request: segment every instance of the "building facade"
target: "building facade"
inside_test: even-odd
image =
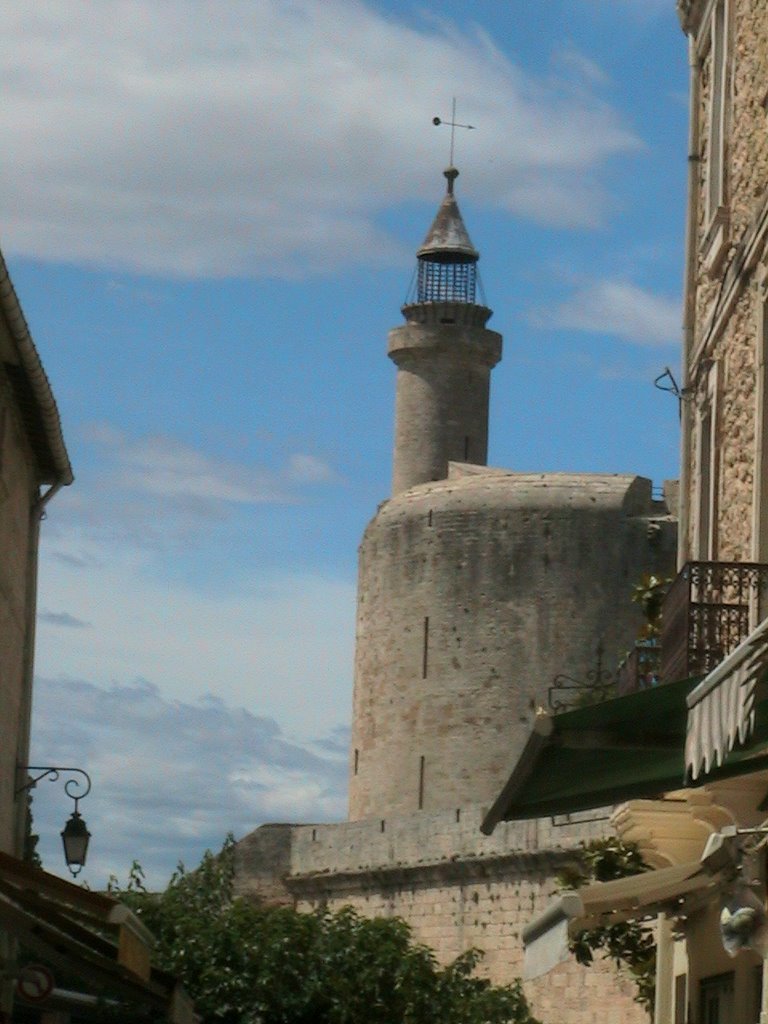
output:
[[[766,378],[768,371],[768,344],[766,239],[768,235],[768,159],[766,69],[768,46],[768,12],[759,0],[682,0],[678,8],[688,40],[691,69],[691,99],[683,371],[683,431],[680,560],[759,562],[768,561],[768,420]]]
[[[2,257],[0,255],[0,552],[0,723],[0,850],[18,857],[22,854],[26,821],[26,796],[16,792],[25,779],[16,768],[28,764],[36,606],[37,556],[40,525],[46,505],[57,490],[73,480],[56,404]]]

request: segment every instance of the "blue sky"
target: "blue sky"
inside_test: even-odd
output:
[[[493,381],[490,463],[517,469],[637,472],[660,481],[677,473],[677,409],[673,398],[653,388],[653,378],[678,360],[686,155],[686,47],[670,0],[388,0],[296,0],[24,2],[11,0],[0,54],[6,86],[0,121],[6,157],[0,168],[0,241],[59,403],[77,482],[53,501],[43,530],[34,740],[35,761],[80,764],[92,773],[95,787],[82,808],[93,834],[89,882],[96,886],[138,857],[157,882],[181,859],[193,864],[205,848],[269,820],[332,820],[345,814],[346,739],[350,712],[356,546],[366,522],[389,491],[394,371],[385,356],[387,330],[398,324],[417,249],[441,198],[450,135],[430,122],[457,98],[459,119],[478,127],[457,134],[458,200],[481,259],[481,279],[506,349]],[[67,810],[62,792],[44,782],[38,789],[35,815],[47,867],[59,871],[58,832]]]

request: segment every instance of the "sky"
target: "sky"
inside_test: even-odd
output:
[[[687,119],[686,45],[669,0],[166,0],[7,0],[0,51],[4,97],[0,112],[0,243],[58,402],[76,481],[51,502],[42,531],[32,761],[86,768],[94,786],[80,808],[93,836],[84,879],[95,888],[140,860],[152,885],[162,885],[179,860],[194,866],[203,852],[268,821],[328,821],[344,819],[354,636],[356,550],[363,528],[390,489],[394,370],[386,357],[387,330],[398,325],[419,247],[442,196],[451,133],[431,118],[449,119],[454,96],[459,120],[476,128],[456,131],[457,197],[475,247],[493,327],[504,335],[504,357],[493,376],[489,463],[518,470],[639,473],[659,483],[678,474],[678,428],[676,400],[653,386],[654,377],[679,364]],[[33,810],[45,867],[63,873],[59,833],[71,807],[59,782],[38,785]]]

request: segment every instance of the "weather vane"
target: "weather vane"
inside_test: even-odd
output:
[[[475,126],[468,124],[464,124],[456,122],[456,98],[453,96],[452,107],[452,113],[451,120],[446,122],[436,115],[433,119],[433,125],[438,126],[445,124],[451,127],[450,154],[450,166],[453,166],[454,160],[454,152],[455,130],[457,127],[470,130],[474,130]]]

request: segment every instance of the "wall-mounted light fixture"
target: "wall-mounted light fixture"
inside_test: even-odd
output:
[[[61,833],[66,863],[73,876],[77,876],[85,864],[90,835],[85,822],[79,812],[79,801],[89,794],[91,787],[91,779],[87,772],[79,768],[55,766],[18,765],[17,769],[19,773],[28,776],[27,781],[16,788],[16,795],[34,788],[38,782],[46,778],[56,782],[63,773],[79,777],[67,779],[64,785],[65,792],[74,802],[74,810]],[[31,777],[34,772],[41,773]]]

